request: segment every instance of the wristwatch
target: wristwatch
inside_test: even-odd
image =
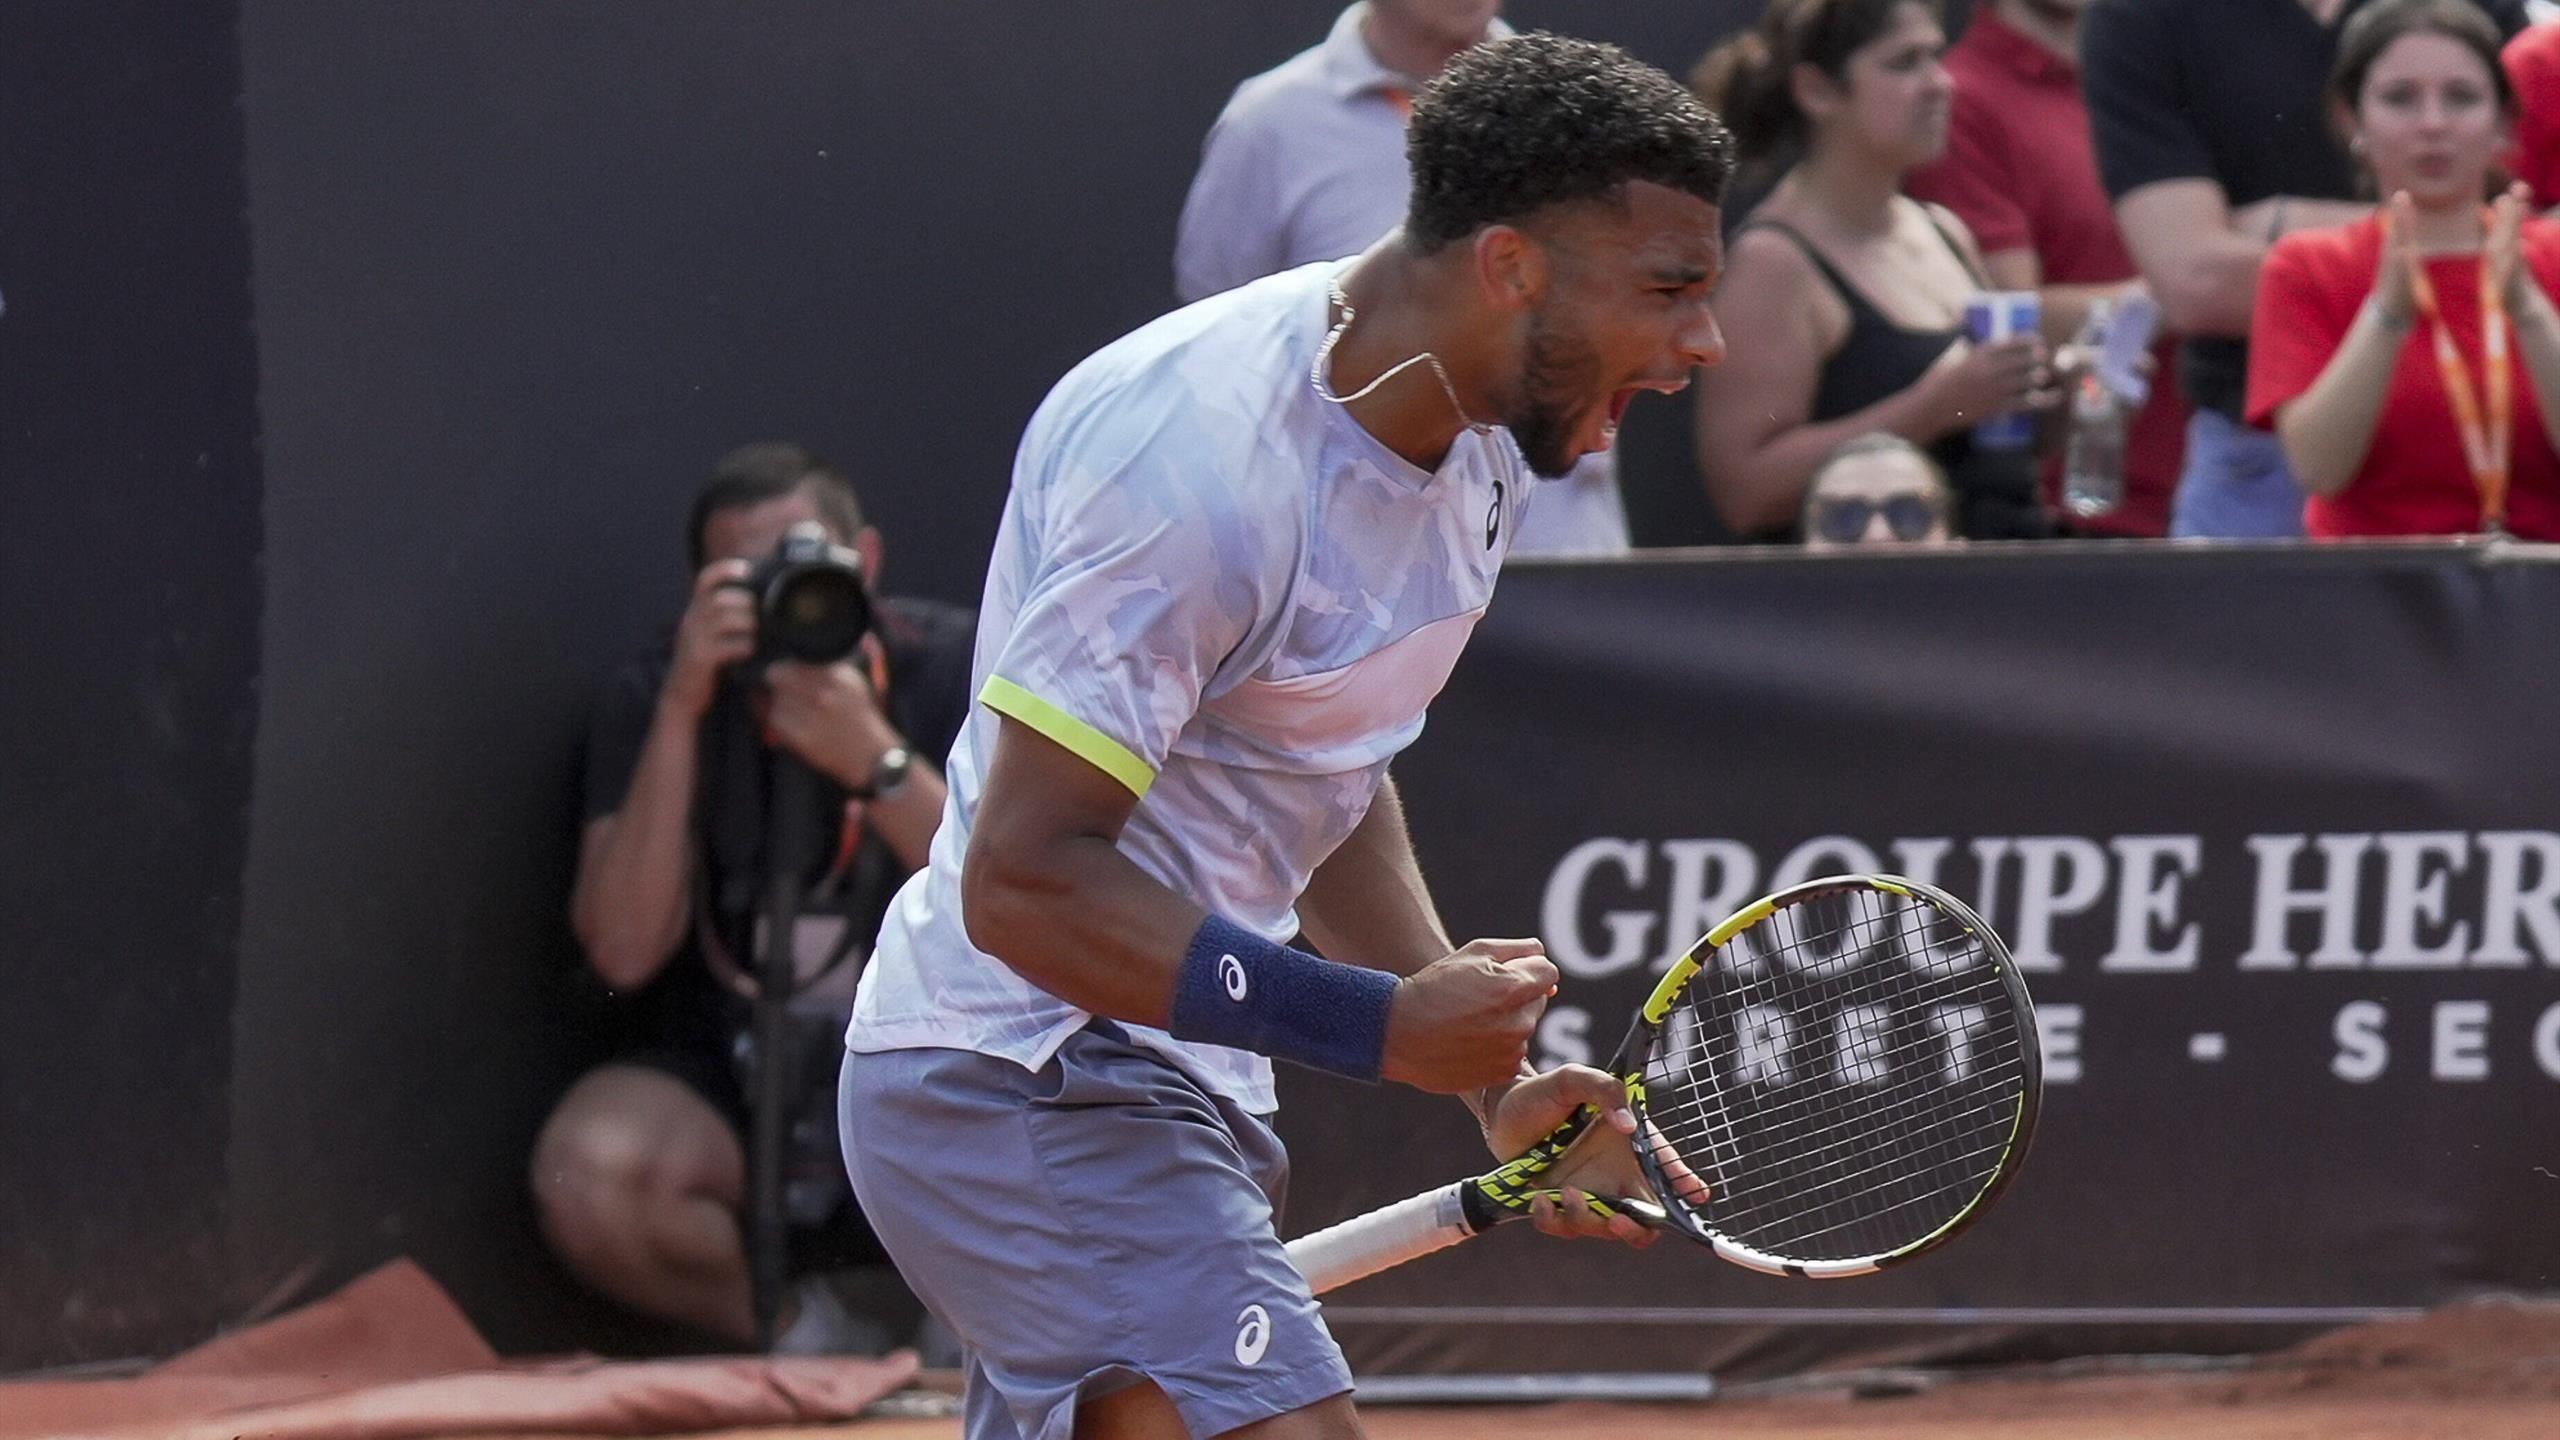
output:
[[[848,793],[854,798],[866,801],[885,799],[895,794],[908,780],[914,761],[913,753],[905,746],[893,746],[882,754],[875,763],[867,783],[851,788]]]

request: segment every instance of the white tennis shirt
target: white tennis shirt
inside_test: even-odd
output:
[[[1388,450],[1309,384],[1310,361],[1328,326],[1327,262],[1281,273],[1173,313],[1108,346],[1067,374],[1033,416],[1019,450],[981,607],[973,683],[980,695],[948,765],[950,799],[927,864],[897,895],[860,986],[846,1044],[861,1052],[923,1047],[963,1048],[1039,1068],[1088,1017],[969,944],[961,909],[960,870],[1002,714],[1029,726],[1095,764],[1140,797],[1117,845],[1144,872],[1202,907],[1278,942],[1296,934],[1295,903],[1312,872],[1363,818],[1393,756],[1411,743],[1491,595],[1532,480],[1507,431],[1463,432],[1437,472],[1425,472]],[[1270,1064],[1262,1056],[1128,1027],[1204,1085],[1259,1113],[1276,1108]]]

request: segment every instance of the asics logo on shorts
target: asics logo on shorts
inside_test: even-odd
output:
[[[1234,1346],[1234,1354],[1239,1363],[1249,1367],[1257,1365],[1266,1352],[1270,1338],[1270,1319],[1263,1305],[1248,1305],[1237,1317],[1240,1327]]]
[[[1218,972],[1224,990],[1229,1000],[1241,1003],[1246,999],[1248,992],[1248,982],[1245,970],[1240,960],[1236,955],[1230,953],[1221,955]]]

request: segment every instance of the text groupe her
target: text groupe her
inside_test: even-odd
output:
[[[1591,837],[1567,849],[1550,869],[1543,888],[1539,931],[1561,972],[1580,982],[1662,971],[1698,936],[1757,896],[1832,873],[1886,872],[1941,886],[1966,899],[2005,940],[2023,973],[2175,976],[2217,967],[2239,973],[2494,972],[2560,966],[2560,832],[2533,830],[2256,833],[2216,843],[2201,833],[1896,838],[1879,844],[1837,834],[1805,839],[1766,865],[1759,850],[1740,839]],[[2332,1017],[2329,1069],[2338,1080],[2362,1084],[2403,1069],[2443,1083],[2491,1079],[2498,1032],[2490,1002],[2474,998],[2362,998],[2345,1002]],[[2048,1082],[2079,1081],[2084,1006],[2040,1000],[2037,1016]],[[1539,1029],[1542,1064],[1589,1059],[1591,1014],[1567,1002],[1552,1007]],[[2560,1003],[2538,1008],[2528,1034],[2514,1037],[2541,1076],[2560,1081]],[[1906,960],[1890,943],[1873,946],[1868,963]],[[2230,944],[2230,928],[2246,916],[2245,944]]]
[[[2207,945],[2203,922],[2189,914],[2194,895],[2211,879],[2205,838],[2196,833],[2093,836],[1902,837],[1879,847],[1837,834],[1806,840],[1766,869],[1749,843],[1728,839],[1589,838],[1566,851],[1549,872],[1542,896],[1540,932],[1556,965],[1570,977],[1599,980],[1644,964],[1661,971],[1696,937],[1760,894],[1833,873],[1888,872],[1945,888],[1966,899],[2006,941],[2020,969],[2033,974],[2069,968],[2056,933],[2088,917],[2072,953],[2103,972],[2189,972],[2228,948]],[[2232,958],[2242,970],[2514,968],[2560,963],[2560,833],[2535,830],[2252,834],[2247,837],[2249,943]]]

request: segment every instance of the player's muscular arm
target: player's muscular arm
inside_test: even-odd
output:
[[[1327,958],[1405,975],[1455,950],[1437,914],[1415,856],[1393,778],[1383,783],[1361,823],[1313,873],[1297,908],[1306,934]]]
[[[1454,950],[1423,880],[1395,785],[1390,777],[1381,787],[1359,825],[1313,873],[1297,907],[1304,932],[1327,958],[1409,975]],[[1513,1081],[1509,1079],[1461,1095],[1482,1127]],[[1502,942],[1523,954],[1544,952],[1539,941]]]
[[[971,942],[1043,989],[1085,1010],[1159,1028],[1167,1024],[1176,971],[1203,913],[1144,873],[1116,847],[1138,798],[1122,783],[1026,725],[1003,719],[966,852],[962,880],[964,918]]]
[[[1452,950],[1420,871],[1396,787],[1389,778],[1361,822],[1314,873],[1297,909],[1306,933],[1329,958],[1410,974]],[[1496,1157],[1507,1160],[1521,1153],[1584,1104],[1602,1107],[1608,1126],[1624,1137],[1636,1128],[1623,1085],[1615,1077],[1587,1066],[1571,1066],[1533,1076],[1524,1064],[1519,1074],[1463,1095]],[[1611,1237],[1640,1247],[1652,1243],[1654,1235],[1627,1215],[1604,1216],[1581,1203],[1582,1194],[1641,1194],[1646,1183],[1626,1143],[1589,1146],[1572,1173],[1563,1205],[1542,1197],[1533,1205],[1532,1216],[1544,1232],[1562,1237]],[[1535,940],[1510,942],[1542,951]]]
[[[1006,717],[999,731],[964,862],[962,903],[970,941],[1049,993],[1094,1013],[1183,1033],[1176,1002],[1204,912],[1141,871],[1116,845],[1137,800],[1120,782],[1028,726]],[[1478,941],[1394,984],[1384,1017],[1382,1050],[1372,1030],[1369,1073],[1439,1092],[1476,1089],[1515,1074],[1556,972],[1532,944]],[[1258,999],[1290,988],[1313,995],[1331,990],[1319,979],[1315,985],[1239,987]],[[1269,1029],[1285,1034],[1298,1019],[1316,1029],[1324,1016],[1271,1016]],[[1296,1060],[1285,1043],[1264,1052]],[[1296,952],[1301,963],[1333,968]]]

